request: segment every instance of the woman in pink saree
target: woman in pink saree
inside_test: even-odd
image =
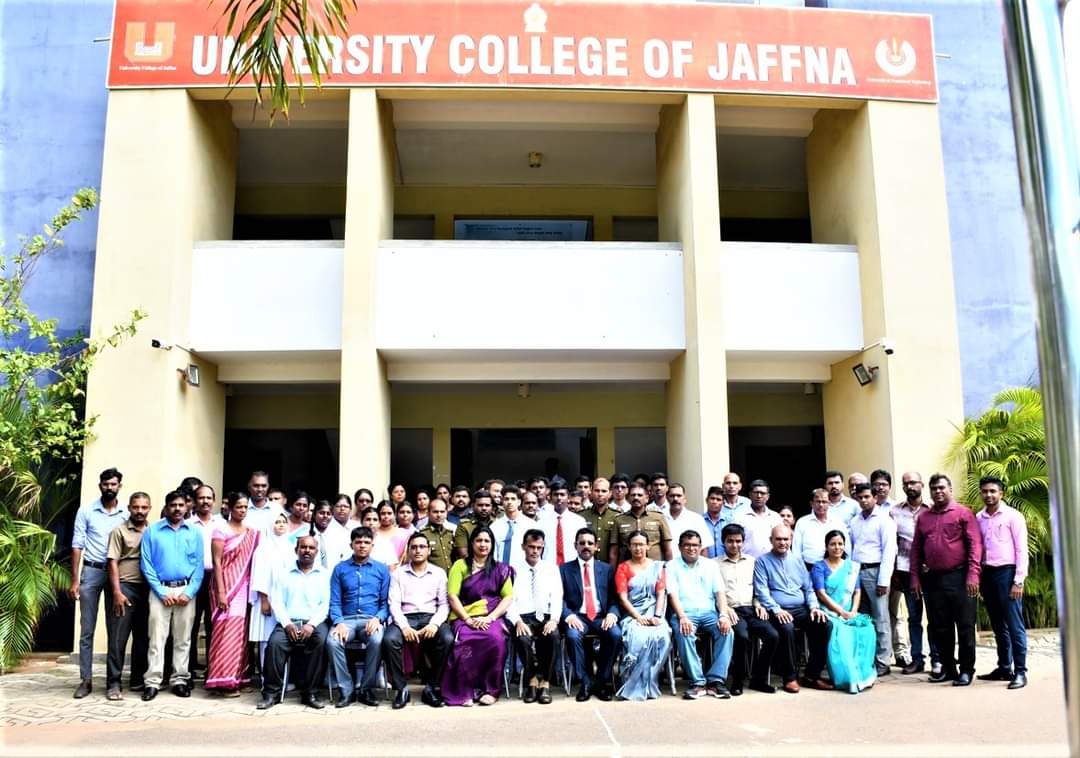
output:
[[[216,527],[212,537],[211,545],[214,568],[213,607],[212,621],[213,629],[205,688],[215,690],[227,697],[237,697],[240,689],[249,683],[247,660],[247,615],[253,557],[259,542],[259,532],[244,526],[243,521],[248,509],[248,498],[240,493],[231,493],[227,496],[228,520]]]

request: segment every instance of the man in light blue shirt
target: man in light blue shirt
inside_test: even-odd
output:
[[[119,504],[118,497],[123,475],[114,467],[100,472],[98,485],[100,494],[98,499],[79,508],[75,521],[72,543],[70,596],[80,604],[80,628],[79,651],[80,683],[74,693],[74,699],[83,698],[92,691],[92,672],[94,637],[101,594],[105,593],[105,604],[107,609],[112,607],[113,599],[108,577],[106,559],[109,534],[128,519],[127,507]]]
[[[267,644],[261,698],[255,706],[260,710],[266,710],[278,702],[285,684],[284,677],[286,662],[297,653],[303,659],[297,663],[300,673],[296,680],[303,705],[320,710],[326,706],[317,695],[317,688],[324,678],[325,643],[329,630],[327,620],[330,602],[329,573],[318,564],[319,543],[314,536],[304,535],[297,539],[295,547],[298,560],[287,569],[275,575],[270,595],[271,611],[277,623]]]
[[[191,634],[195,613],[194,599],[204,577],[203,540],[201,532],[184,521],[187,495],[179,490],[166,495],[163,518],[146,529],[140,545],[140,567],[149,587],[149,634],[148,667],[142,701],[153,700],[162,685],[165,649],[170,632],[173,638],[173,659],[172,692],[179,697],[189,697],[191,692],[189,662]]]
[[[825,473],[824,487],[828,493],[830,504],[830,512],[834,519],[846,524],[858,511],[858,506],[855,500],[843,495],[844,479],[843,474],[836,470],[830,470]]]
[[[803,561],[809,571],[813,565],[825,557],[825,536],[832,530],[841,531],[845,537],[845,542],[848,542],[848,530],[846,524],[836,520],[829,503],[827,490],[823,489],[816,489],[812,491],[811,513],[800,517],[795,523],[792,549]]]
[[[896,522],[878,505],[871,484],[863,483],[855,486],[854,490],[860,505],[860,513],[850,520],[849,529],[851,540],[851,560],[859,566],[860,612],[869,614],[873,619],[877,637],[876,658],[877,673],[879,677],[889,674],[892,651],[891,625],[889,611],[889,594],[897,553],[897,539]]]
[[[803,629],[809,644],[809,656],[802,680],[803,685],[817,689],[832,689],[832,685],[821,679],[821,673],[825,665],[831,624],[819,604],[802,560],[790,551],[792,532],[786,525],[780,525],[773,528],[771,535],[772,550],[757,558],[754,570],[754,592],[756,601],[769,612],[771,621],[781,638],[773,662],[773,670],[783,679],[783,690],[796,694],[800,688],[793,654],[796,628]]]
[[[716,562],[701,557],[701,538],[696,531],[687,529],[678,536],[680,556],[667,563],[667,585],[668,597],[674,618],[671,624],[680,658],[689,683],[683,699],[695,700],[706,694],[725,700],[731,697],[725,685],[732,654],[734,638],[730,611],[726,603],[725,585]],[[701,659],[695,646],[698,632],[706,633],[712,640],[712,663],[707,673],[703,672]]]

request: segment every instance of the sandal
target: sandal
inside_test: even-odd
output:
[[[480,697],[477,702],[483,706],[488,706],[493,705],[496,701],[496,697],[486,693]]]
[[[106,699],[110,701],[119,701],[124,700],[121,691],[117,688],[111,688],[107,690]]]

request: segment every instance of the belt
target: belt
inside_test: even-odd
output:
[[[89,567],[100,570],[106,570],[108,565],[104,562],[92,561],[84,559],[83,561],[83,565]]]
[[[861,569],[866,569],[879,568],[881,564],[879,562],[875,563],[864,563],[860,564]]]
[[[189,584],[189,579],[181,579],[179,580],[174,580],[162,581],[161,584],[166,587],[171,588],[176,588],[185,586]]]

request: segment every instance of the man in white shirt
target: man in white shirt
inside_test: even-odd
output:
[[[608,506],[613,509],[618,513],[625,513],[630,510],[631,504],[628,499],[629,489],[630,484],[628,475],[623,474],[617,474],[610,478],[611,492],[611,501]]]
[[[715,545],[712,530],[707,527],[701,514],[685,508],[686,500],[685,486],[680,483],[674,482],[668,486],[667,497],[669,507],[668,512],[664,515],[671,529],[672,541],[677,545],[683,532],[692,530],[698,533],[702,555]]]
[[[649,491],[651,499],[649,504],[647,510],[661,513],[665,515],[668,513],[670,505],[668,498],[669,484],[666,474],[662,472],[658,472],[651,475],[649,479]]]
[[[545,534],[546,549],[544,559],[559,566],[575,558],[575,536],[579,529],[587,527],[587,523],[582,516],[569,511],[568,493],[565,482],[558,480],[552,483],[551,497],[547,511],[540,510],[536,519],[537,525]]]
[[[213,566],[211,546],[213,532],[216,525],[224,520],[213,511],[216,498],[215,490],[209,485],[201,484],[194,491],[194,507],[192,515],[185,522],[200,531],[203,538],[204,579],[196,594],[194,616],[192,624],[188,670],[194,678],[201,678],[205,673],[208,662],[208,655],[211,644],[212,626],[212,617],[210,589],[213,585]],[[206,663],[198,664],[198,646],[200,621],[201,622],[206,645]]]
[[[832,512],[827,491],[821,487],[812,491],[811,513],[803,516],[797,520],[794,531],[792,550],[795,554],[801,557],[808,570],[825,556],[825,537],[831,530],[840,530],[844,535],[845,543],[850,545],[847,525],[837,520]]]
[[[734,522],[742,526],[745,532],[742,553],[753,558],[757,558],[771,550],[771,534],[774,527],[782,523],[780,515],[766,506],[771,492],[768,483],[759,479],[750,483],[751,508],[737,515]]]
[[[502,491],[502,502],[504,513],[490,525],[495,541],[495,559],[513,566],[520,565],[524,560],[522,537],[527,530],[538,528],[537,522],[521,512],[521,492],[514,485],[506,485]]]
[[[542,560],[545,549],[544,533],[535,527],[524,531],[521,547],[524,559],[515,566],[514,599],[506,614],[515,631],[515,647],[523,663],[522,677],[526,684],[523,695],[524,703],[550,704],[552,700],[549,689],[553,671],[555,646],[558,639],[558,626],[562,611],[562,583],[558,568],[553,563]]]
[[[844,496],[843,491],[844,476],[839,470],[830,470],[825,473],[824,487],[828,493],[831,511],[834,519],[846,524],[859,510],[858,505],[853,499]]]
[[[263,471],[256,471],[251,474],[247,485],[249,504],[248,511],[244,520],[245,526],[267,533],[271,532],[274,519],[281,510],[268,500],[269,484],[268,475]]]
[[[896,523],[877,504],[871,486],[867,483],[860,483],[853,488],[860,505],[860,513],[849,522],[851,560],[859,565],[860,611],[873,617],[877,638],[876,661],[877,673],[879,677],[889,674],[892,651],[891,628],[889,613],[889,593],[897,552]]]

